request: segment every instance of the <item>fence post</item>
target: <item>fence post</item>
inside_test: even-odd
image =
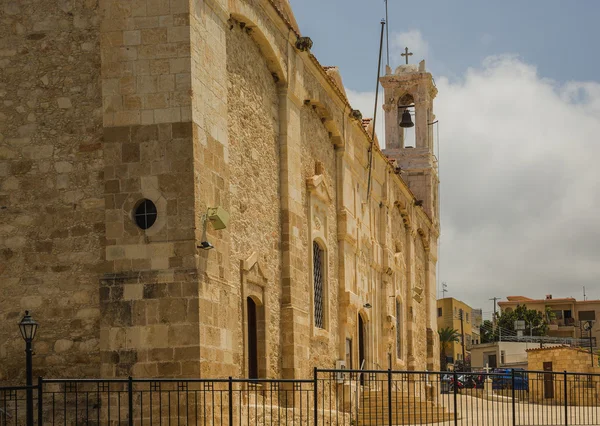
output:
[[[314,422],[314,426],[317,426],[318,422],[318,372],[317,367],[314,367],[313,372],[313,403],[314,405],[313,410]]]
[[[131,376],[129,376],[128,379],[128,402],[129,418],[128,422],[129,426],[133,426],[134,423],[133,418],[133,380]]]
[[[513,425],[515,426],[517,425],[516,418],[516,411],[515,390],[515,371],[513,368],[511,371],[511,375],[512,401],[512,413]]]
[[[229,422],[229,426],[233,426],[233,381],[231,376],[229,376],[228,389],[228,396],[229,400],[228,407]]]
[[[388,371],[388,389],[387,393],[388,397],[388,421],[389,426],[392,426],[392,374],[391,365]]]
[[[37,389],[38,395],[38,425],[41,426],[43,425],[43,396],[42,392],[43,386],[43,378],[39,376],[38,379]]]
[[[458,420],[457,403],[458,383],[458,379],[456,371],[453,371],[453,380],[454,400],[454,426],[458,426]]]
[[[568,399],[567,401],[568,396],[567,383],[568,385],[567,376],[567,372],[565,369],[564,374],[564,402],[565,426],[568,426],[569,422],[568,415]]]

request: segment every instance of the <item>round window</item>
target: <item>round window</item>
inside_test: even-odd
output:
[[[140,201],[134,211],[134,219],[137,225],[142,229],[147,229],[151,227],[155,222],[157,218],[157,209],[154,203],[147,199]]]

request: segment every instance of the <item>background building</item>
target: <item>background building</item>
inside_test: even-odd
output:
[[[549,320],[549,327],[548,336],[560,338],[577,339],[587,339],[590,337],[589,333],[585,328],[585,323],[590,321],[592,326],[591,330],[592,344],[596,346],[596,342],[600,336],[600,327],[596,320],[600,313],[600,300],[592,300],[578,301],[574,298],[553,298],[552,295],[546,295],[545,299],[533,299],[523,296],[508,296],[506,301],[500,301],[498,304],[502,312],[508,312],[514,309],[519,305],[525,305],[527,309],[530,309],[545,313],[548,308],[553,314],[553,318]],[[584,346],[588,346],[586,342],[581,342]]]
[[[480,328],[483,322],[483,316],[482,309],[472,309],[472,315],[471,313],[472,321],[472,338],[471,340],[473,345],[481,344],[481,337]]]
[[[446,354],[450,363],[463,360],[463,340],[462,335],[464,335],[464,347],[465,359],[468,359],[470,355],[470,349],[472,344],[473,326],[472,308],[464,302],[452,298],[437,299],[437,322],[438,330],[445,328],[451,328],[457,330],[461,336],[458,342],[454,342],[449,345],[450,350]]]
[[[528,360],[527,369],[531,371],[544,371],[549,373],[543,374],[529,374],[529,388],[528,397],[531,402],[550,404],[562,404],[590,406],[597,406],[599,402],[600,382],[600,371],[597,354],[591,355],[589,351],[574,348],[558,346],[560,347],[537,348],[527,349]],[[594,375],[581,374],[564,379],[561,373],[567,371],[571,373],[590,373]],[[566,393],[568,400],[564,401]],[[560,374],[550,374],[554,372]]]
[[[540,347],[539,343],[531,342],[495,342],[483,344],[475,345],[471,347],[471,366],[475,369],[482,369],[488,366],[491,368],[518,368],[527,369],[528,365],[528,349],[535,349]],[[562,346],[558,344],[544,344],[545,347],[551,347]]]
[[[313,366],[387,368],[390,353],[394,369],[437,370],[439,366],[435,313],[435,286],[439,227],[438,182],[432,126],[435,85],[424,64],[387,68],[384,77],[387,150],[383,153],[371,137],[372,123],[349,105],[338,69],[322,66],[310,52],[312,40],[302,36],[287,0],[226,1],[144,0],[46,1],[32,7],[11,1],[0,27],[2,54],[0,162],[0,380],[23,377],[23,348],[17,325],[26,308],[40,324],[35,343],[35,375],[50,377],[134,376],[155,377],[310,377]],[[399,122],[407,107],[415,114],[415,146],[406,146]],[[208,209],[218,207],[230,214],[228,227],[215,230],[216,219],[206,220]]]

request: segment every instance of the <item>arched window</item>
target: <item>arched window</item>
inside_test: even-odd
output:
[[[397,358],[402,359],[402,319],[401,321],[402,313],[402,308],[400,300],[396,299],[396,352]]]
[[[324,312],[324,278],[325,274],[324,255],[324,251],[318,243],[314,240],[313,245],[313,270],[314,292],[314,321],[315,327],[323,329],[325,328]]]

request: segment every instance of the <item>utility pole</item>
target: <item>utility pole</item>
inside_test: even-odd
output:
[[[499,297],[494,297],[489,299],[494,301],[494,323],[495,321],[495,320],[497,312],[497,300],[501,300],[500,299]]]
[[[442,293],[443,297],[441,298],[445,298],[445,293],[449,292],[448,291],[447,288],[447,284],[446,282],[442,282]]]
[[[592,334],[592,328],[593,326],[592,321],[586,321],[583,326],[583,329],[588,332],[589,344],[590,350],[591,366],[595,368],[594,361],[593,351]]]
[[[464,326],[464,321],[463,323],[464,316],[463,312],[465,312],[461,309],[459,310],[459,314],[461,325],[461,334],[462,348],[462,352],[463,370],[465,370],[465,364],[466,360],[465,353],[465,347]]]
[[[493,331],[494,333],[497,325],[497,300],[501,299],[497,297],[493,297],[488,300],[493,300],[494,304],[494,309],[492,325],[493,323]],[[500,339],[499,339],[501,342],[501,331],[499,331]]]

